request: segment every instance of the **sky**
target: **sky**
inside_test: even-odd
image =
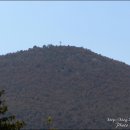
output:
[[[130,52],[129,54],[130,46],[130,1],[0,1],[0,55],[21,50],[26,50],[33,47],[34,45],[42,47],[44,45],[52,44],[55,45],[59,45],[61,40],[62,45],[70,45],[74,46],[87,48],[97,53],[126,63],[130,65]]]

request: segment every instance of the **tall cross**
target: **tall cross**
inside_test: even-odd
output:
[[[62,43],[60,40],[60,43],[59,41],[61,47]]]

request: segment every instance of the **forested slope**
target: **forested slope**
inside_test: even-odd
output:
[[[49,115],[53,118],[53,123],[52,127],[60,129],[61,128],[90,128],[88,129],[97,128],[103,129],[108,128],[115,128],[115,124],[107,121],[107,118],[129,118],[130,114],[130,66],[118,61],[102,56],[91,51],[87,49],[71,46],[54,46],[50,45],[48,46],[43,46],[42,48],[34,46],[33,48],[25,51],[20,51],[15,53],[11,53],[6,55],[0,56],[0,90],[3,89],[5,90],[6,94],[5,96],[8,104],[9,110],[19,118],[24,120],[27,124],[26,128],[46,128],[46,120]]]

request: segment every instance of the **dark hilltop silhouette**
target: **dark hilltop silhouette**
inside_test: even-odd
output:
[[[120,126],[117,128],[123,129],[130,129],[130,70],[130,66],[124,63],[102,56],[91,51],[80,47],[68,46],[57,46],[50,45],[44,46],[42,48],[35,46],[31,49],[25,51],[21,51],[0,56],[0,90],[4,89],[6,93],[5,96],[5,100],[7,101],[9,112],[15,114],[18,119],[24,120],[27,125],[25,128],[31,129],[34,128],[47,128],[46,120],[49,116],[52,118],[53,122],[51,127],[59,129],[68,129],[66,128],[75,129],[116,129],[116,123],[109,120],[110,119],[118,119],[118,122],[124,124],[129,124],[126,128],[124,126]],[[129,117],[129,122],[119,121],[121,119],[128,119]]]

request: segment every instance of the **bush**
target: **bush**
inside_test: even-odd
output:
[[[1,91],[0,92],[0,130],[21,130],[19,129],[23,128],[24,124],[25,125],[24,121],[20,121],[16,120],[14,115],[8,116],[9,117],[4,116],[8,110],[8,108],[5,104],[5,101],[1,99],[1,97],[4,93],[4,90],[3,90]]]

